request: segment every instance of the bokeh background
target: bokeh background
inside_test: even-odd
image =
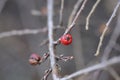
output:
[[[119,12],[118,10],[117,16],[113,19],[113,20],[110,25],[104,40],[100,53],[100,55],[96,57],[94,55],[98,45],[99,39],[100,36],[103,31],[105,23],[106,23],[111,15],[114,8],[117,3],[118,0],[102,0],[96,9],[90,20],[90,28],[87,32],[85,29],[85,21],[88,14],[96,0],[88,0],[88,1],[82,13],[79,17],[77,21],[75,26],[70,33],[73,35],[73,42],[72,44],[68,46],[58,45],[56,51],[57,55],[63,54],[67,56],[69,55],[73,55],[76,59],[66,62],[58,62],[62,69],[61,74],[63,76],[68,75],[76,71],[84,68],[97,63],[101,61],[101,58],[103,54],[104,49],[106,46],[115,27],[120,24],[118,17],[120,17]],[[13,36],[2,38],[0,38],[0,80],[40,80],[41,77],[43,77],[44,71],[50,67],[49,60],[49,59],[44,63],[39,66],[31,66],[28,61],[29,57],[31,53],[37,53],[41,55],[42,55],[47,52],[48,52],[48,45],[46,44],[41,46],[40,44],[45,40],[47,39],[47,32],[43,32],[45,33],[41,33],[34,35],[33,34],[27,35],[17,36]],[[0,0],[0,33],[13,30],[34,29],[41,29],[47,27],[47,0]],[[63,26],[66,28],[68,24],[68,20],[72,11],[77,0],[65,0],[63,14]],[[54,24],[56,27],[59,23],[59,13],[61,1],[59,0],[54,0]],[[103,71],[100,75],[96,80],[116,80],[107,72]],[[119,45],[120,41],[120,37],[119,36],[117,42],[118,46],[115,50],[114,48],[111,53],[111,57],[118,55],[119,55],[120,51]],[[64,32],[64,29],[57,29],[54,34],[55,36],[55,40],[59,38]],[[118,73],[119,75],[119,65],[114,66]],[[92,80],[94,79],[88,78],[84,78],[84,80]],[[37,15],[34,12],[36,11],[41,13]],[[83,78],[78,78],[80,79],[73,79],[76,80],[83,80]],[[51,80],[51,77],[49,77],[48,80]]]

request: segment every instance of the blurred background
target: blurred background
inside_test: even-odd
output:
[[[110,57],[117,56],[119,55],[120,51],[120,35],[119,37],[120,31],[120,27],[117,27],[120,23],[120,19],[119,10],[117,14],[117,15],[113,20],[110,25],[105,37],[100,53],[100,55],[96,57],[94,55],[98,46],[99,38],[105,27],[105,23],[107,22],[111,15],[113,10],[116,5],[118,0],[101,0],[100,4],[99,4],[94,13],[90,19],[90,27],[88,31],[85,30],[86,18],[96,0],[88,0],[88,1],[82,13],[79,17],[77,21],[75,26],[70,33],[73,35],[73,42],[72,44],[68,46],[58,45],[56,49],[57,56],[58,55],[63,54],[67,56],[72,55],[76,58],[75,59],[67,62],[66,63],[62,61],[57,63],[61,66],[62,71],[61,72],[61,76],[65,76],[70,74],[74,72],[100,62],[103,55],[104,50],[109,41],[112,34],[115,29],[115,28],[118,30],[117,35],[117,41],[114,41],[118,44],[112,49],[110,56]],[[47,32],[42,32],[35,35],[33,34],[18,36],[13,36],[1,38],[0,39],[0,80],[39,80],[43,77],[44,73],[44,71],[50,67],[49,60],[49,59],[45,62],[39,66],[31,66],[28,61],[30,54],[35,53],[42,55],[47,52],[48,52],[48,45],[46,44],[41,46],[40,44],[45,40],[47,39]],[[9,31],[14,30],[35,29],[41,29],[47,27],[47,0],[0,0],[0,33]],[[76,4],[77,0],[64,0],[63,19],[63,26],[66,28],[68,24],[68,20],[73,9],[75,4]],[[93,78],[92,74],[87,74],[85,78],[81,76],[72,80],[116,80],[106,71],[102,71],[99,76],[99,79],[91,79]],[[54,0],[54,26],[56,27],[59,23],[59,14],[61,2],[61,0]],[[57,29],[54,34],[55,36],[55,40],[57,40],[63,34],[65,30],[63,29]],[[120,74],[120,70],[119,69],[120,65],[118,64],[119,65],[114,65],[113,67],[118,74],[119,75]],[[47,80],[52,80],[50,75],[49,79]]]

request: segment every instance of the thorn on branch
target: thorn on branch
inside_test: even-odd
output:
[[[48,53],[44,53],[42,57],[39,55],[35,53],[31,54],[29,59],[29,63],[32,65],[38,65],[39,63],[39,65],[47,60],[50,55],[49,52]],[[75,57],[71,56],[67,56],[61,55],[59,56],[55,56],[56,61],[60,61],[61,60],[65,62],[69,60],[71,60]]]
[[[52,71],[52,69],[50,67],[47,71],[46,69],[43,77],[41,80],[47,80],[48,77]]]
[[[40,44],[40,46],[41,46],[45,45],[49,43],[48,39],[43,40]]]
[[[60,56],[56,56],[57,61],[61,60],[65,62],[69,60],[71,60],[75,57],[71,56],[67,56],[61,55]]]
[[[45,55],[44,53],[40,62],[41,63],[47,60],[47,58],[51,55],[49,53],[45,53]]]

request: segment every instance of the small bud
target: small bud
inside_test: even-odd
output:
[[[41,58],[38,54],[34,53],[32,54],[31,55],[29,59],[29,63],[32,65],[36,65],[40,63],[38,62],[42,59]]]

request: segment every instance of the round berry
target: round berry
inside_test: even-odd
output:
[[[34,53],[30,55],[29,62],[31,65],[36,65],[40,63],[38,62],[42,59],[41,58],[38,54]]]
[[[72,43],[72,35],[70,34],[65,34],[67,35],[63,35],[60,39],[60,42],[64,45],[68,45]]]

